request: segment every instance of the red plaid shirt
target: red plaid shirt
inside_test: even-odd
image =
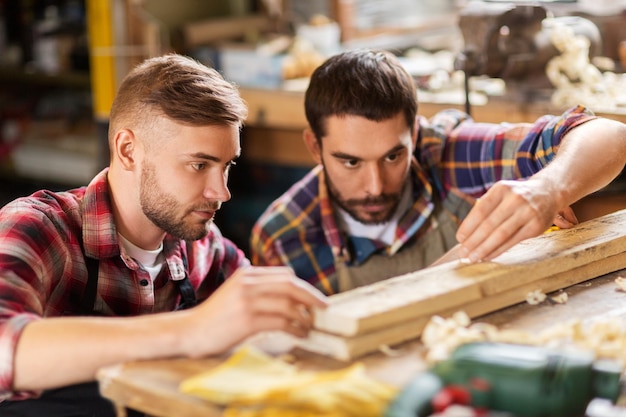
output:
[[[21,332],[28,323],[46,317],[81,314],[80,302],[87,280],[85,254],[98,260],[98,286],[94,309],[96,313],[107,316],[133,316],[174,310],[179,301],[180,293],[172,279],[184,276],[185,259],[189,266],[188,277],[200,300],[205,299],[228,277],[239,267],[249,264],[242,251],[222,236],[218,228],[213,223],[206,238],[186,243],[171,236],[166,236],[163,252],[167,264],[153,283],[148,273],[120,248],[110,204],[107,179],[107,168],[87,186],[65,192],[40,191],[28,197],[17,199],[0,209],[0,400],[22,398],[34,394],[12,392],[14,355]]]

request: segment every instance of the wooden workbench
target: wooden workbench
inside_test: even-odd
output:
[[[312,166],[313,162],[302,141],[302,131],[307,125],[304,109],[304,92],[268,89],[240,88],[241,97],[248,103],[249,112],[242,141],[243,153],[244,157],[252,161],[292,166]],[[514,123],[523,122],[533,122],[538,118],[547,114],[561,114],[565,109],[558,109],[551,105],[548,100],[534,100],[521,94],[511,94],[501,97],[490,97],[485,104],[473,105],[471,109],[472,117],[478,122],[489,122],[493,123],[506,122]],[[429,118],[441,110],[453,108],[464,110],[464,105],[423,100],[418,93],[418,113]],[[595,112],[600,116],[626,122],[626,111],[613,113]]]
[[[197,360],[189,359],[174,359],[129,363],[102,369],[99,378],[103,395],[113,401],[123,417],[125,406],[159,417],[203,417],[220,416],[221,410],[210,403],[178,392],[178,384],[186,378],[209,369],[222,361],[224,357]],[[538,332],[560,322],[575,319],[592,321],[596,319],[626,318],[626,292],[616,291],[615,278],[626,275],[625,269],[567,288],[569,300],[566,304],[543,303],[539,305],[519,304],[473,320],[493,324],[502,329],[515,329],[532,332]],[[422,358],[424,347],[417,339],[395,347],[393,357],[379,352],[357,359],[365,364],[368,372],[372,377],[399,387],[406,383],[417,373],[425,369],[426,365]],[[295,349],[292,353],[298,367],[313,370],[327,370],[345,367],[347,363]]]

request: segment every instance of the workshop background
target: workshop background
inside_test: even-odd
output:
[[[221,71],[226,78],[238,85],[251,113],[242,132],[242,157],[231,175],[230,186],[233,198],[215,218],[222,231],[247,252],[250,227],[266,206],[311,168],[312,163],[300,135],[306,124],[302,102],[309,75],[329,54],[358,47],[378,47],[394,51],[418,82],[419,113],[427,117],[447,107],[467,110],[478,122],[531,121],[544,114],[557,114],[579,101],[605,117],[626,121],[626,0],[519,1],[413,0],[234,0],[227,1],[163,0],[0,0],[0,204],[42,188],[61,190],[86,184],[108,161],[106,138],[108,111],[118,84],[131,67],[148,57],[171,51],[187,54]],[[626,180],[623,173],[612,185],[581,202],[576,208],[581,220],[626,207]],[[585,67],[595,77],[593,81],[573,80],[574,87],[555,84],[553,76],[567,60],[567,53],[585,54]],[[582,44],[572,53],[567,47]]]

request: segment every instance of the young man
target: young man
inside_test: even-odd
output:
[[[223,353],[256,332],[273,329],[303,337],[311,326],[310,309],[325,306],[324,295],[300,280],[287,268],[252,268],[241,250],[220,234],[212,219],[223,203],[231,198],[227,185],[228,173],[240,152],[239,131],[247,111],[236,89],[213,70],[183,56],[173,54],[147,60],[132,71],[121,84],[110,113],[110,164],[85,187],[58,193],[42,191],[10,203],[0,210],[0,400],[0,416],[114,416],[112,405],[98,395],[94,377],[99,368],[124,361],[182,356],[198,357]]]
[[[622,123],[595,117],[583,107],[572,108],[559,117],[544,116],[532,124],[493,124],[475,123],[465,114],[453,110],[441,112],[429,120],[417,115],[416,89],[410,76],[392,54],[383,51],[358,50],[341,53],[330,58],[314,72],[305,95],[305,110],[309,126],[304,133],[304,142],[318,165],[272,204],[255,224],[251,238],[252,263],[259,265],[288,265],[301,278],[313,284],[326,294],[332,294],[427,267],[455,247],[455,256],[475,261],[492,259],[521,240],[540,234],[553,223],[561,227],[570,227],[578,221],[569,206],[584,196],[608,184],[623,169],[626,156],[626,128]]]

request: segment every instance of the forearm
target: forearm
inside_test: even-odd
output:
[[[261,268],[247,267],[238,269],[210,298],[192,309],[135,317],[66,317],[48,318],[29,323],[20,335],[15,355],[14,391],[34,391],[92,380],[101,367],[129,361],[177,357],[199,357],[215,355],[225,352],[257,332],[282,330],[298,337],[305,337],[312,325],[312,309],[326,307],[325,298],[318,290],[294,276],[290,268]]]
[[[626,125],[616,121],[605,119],[597,119],[585,123],[571,130],[564,138],[554,160],[546,167],[530,179],[534,181],[540,181],[547,191],[555,198],[561,208],[568,206],[587,195],[600,189],[609,184],[622,170],[626,162]]]
[[[563,137],[556,155],[548,165],[525,181],[498,181],[481,197],[460,226],[456,236],[461,245],[461,257],[474,261],[493,259],[515,244],[523,240],[540,234],[561,215],[563,224],[558,226],[563,227],[574,225],[577,218],[568,214],[571,205],[585,196],[604,187],[617,177],[624,167],[626,156],[626,128],[624,124],[606,119],[593,119],[573,128]]]
[[[15,360],[14,391],[34,391],[94,380],[97,370],[101,367],[127,361],[168,357],[183,354],[181,331],[181,322],[177,313],[125,318],[71,317],[51,318],[30,323],[24,330],[18,342]]]

